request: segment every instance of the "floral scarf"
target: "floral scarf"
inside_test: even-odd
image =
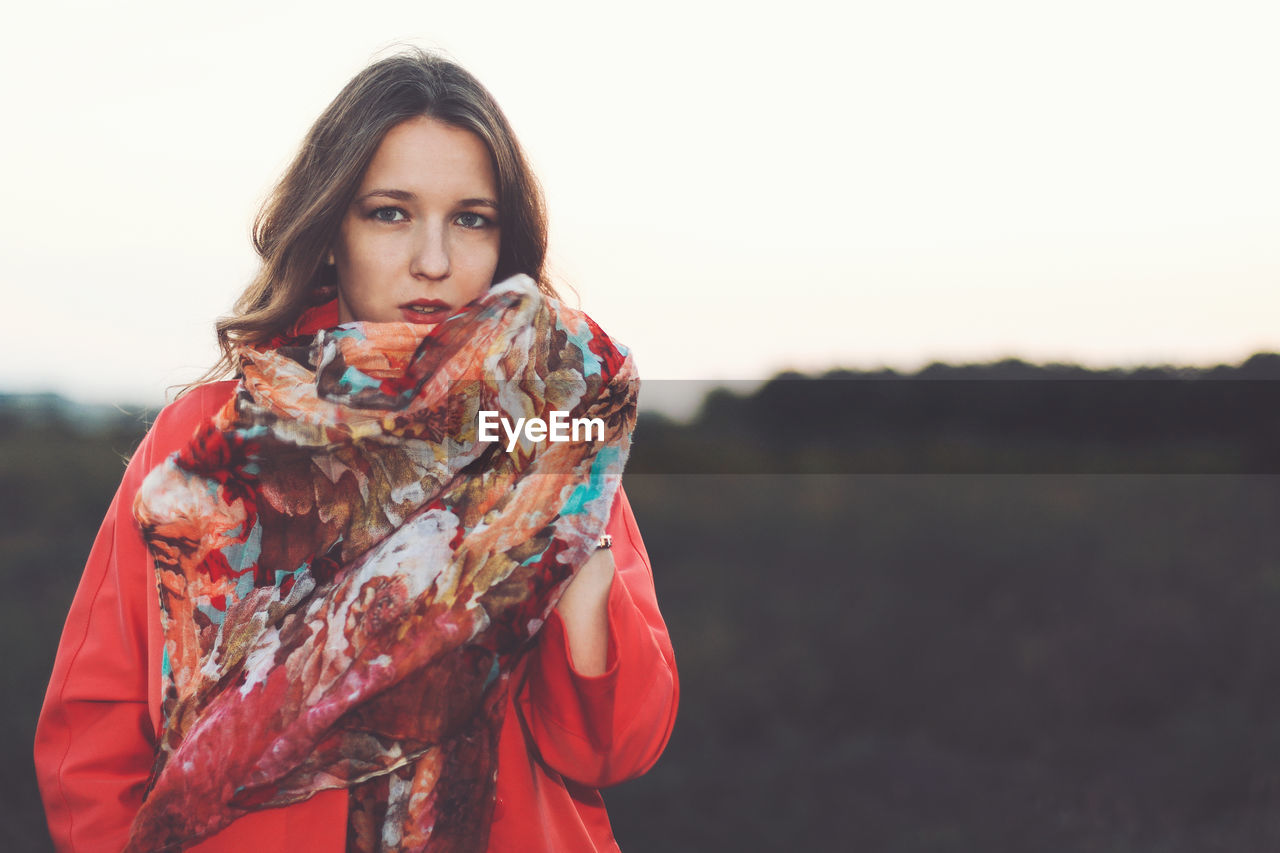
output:
[[[509,673],[604,530],[630,444],[637,385],[632,358],[585,315],[545,296],[523,275],[495,286],[473,306],[437,325],[352,323],[241,352],[242,376],[233,398],[191,441],[147,476],[133,508],[154,559],[164,628],[164,728],[146,798],[134,822],[128,851],[175,850],[213,834],[249,811],[301,801],[326,788],[349,788],[348,850],[483,851],[487,843]],[[480,411],[496,411],[510,423],[559,411],[604,422],[604,440],[553,441],[483,442],[476,426]]]

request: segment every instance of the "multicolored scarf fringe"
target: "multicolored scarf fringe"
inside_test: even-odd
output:
[[[185,447],[151,472],[138,493],[134,511],[155,561],[164,633],[164,729],[146,799],[132,829],[129,851],[175,850],[213,834],[249,811],[298,802],[325,788],[349,788],[348,850],[482,851],[492,814],[497,750],[509,673],[604,529],[630,445],[638,386],[632,359],[585,315],[544,296],[527,277],[517,275],[441,325],[351,323],[272,348],[242,350],[242,379],[232,400]],[[516,448],[480,440],[477,424],[480,411],[495,411],[510,422],[562,412],[604,422],[604,440],[520,442]]]

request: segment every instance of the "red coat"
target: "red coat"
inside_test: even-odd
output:
[[[199,387],[162,411],[133,457],[97,537],[66,622],[36,733],[35,754],[37,774],[53,840],[59,851],[119,851],[123,846],[150,771],[161,720],[160,685],[162,638],[154,570],[131,511],[139,483],[152,468],[191,437],[194,428],[224,404],[234,384],[223,381]],[[677,706],[678,684],[671,642],[657,606],[649,561],[625,493],[619,491],[608,525],[617,571],[608,599],[609,643],[606,673],[589,678],[574,671],[562,622],[554,610],[529,654],[513,669],[509,704],[500,736],[496,810],[488,847],[489,851],[597,851],[618,849],[598,789],[641,775],[656,761],[669,738]],[[326,790],[299,804],[251,813],[190,850],[206,853],[265,853],[306,850],[310,853],[341,853],[345,846],[347,791]]]

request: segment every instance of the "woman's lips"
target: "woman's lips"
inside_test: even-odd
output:
[[[426,324],[432,324],[441,322],[454,313],[448,303],[438,300],[416,300],[400,307],[402,317],[408,322]]]

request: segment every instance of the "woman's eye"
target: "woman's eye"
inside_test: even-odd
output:
[[[472,229],[485,227],[491,221],[486,217],[480,214],[472,212],[461,213],[454,221],[462,227]]]
[[[385,222],[396,222],[405,220],[407,217],[402,209],[395,207],[381,207],[373,211],[370,215],[374,220]]]

